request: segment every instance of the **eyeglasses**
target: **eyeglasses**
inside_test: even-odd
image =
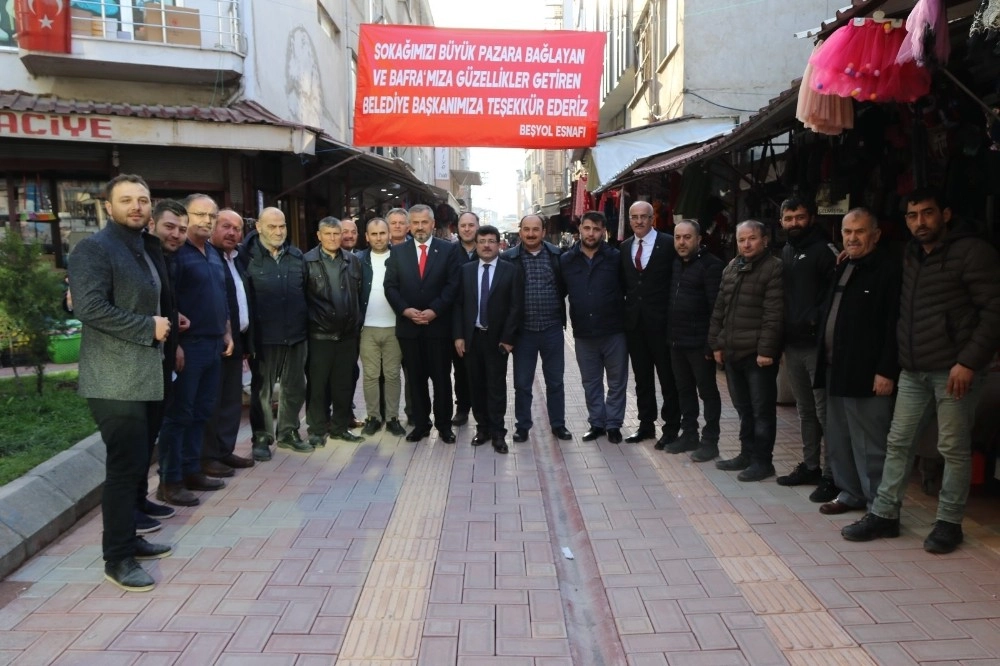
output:
[[[213,220],[217,220],[219,216],[217,213],[201,212],[188,212],[188,217],[196,217],[201,218],[208,217]]]

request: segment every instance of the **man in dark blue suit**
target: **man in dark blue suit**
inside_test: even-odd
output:
[[[524,293],[523,274],[519,265],[499,260],[500,234],[496,227],[487,225],[476,230],[476,252],[479,259],[461,266],[458,298],[453,313],[453,329],[455,351],[463,360],[469,383],[472,408],[477,424],[477,431],[472,441],[474,447],[491,440],[496,453],[507,454],[505,418],[507,399],[507,363],[522,314]]]
[[[444,442],[455,443],[455,436],[451,426],[453,411],[451,381],[451,312],[458,287],[458,267],[461,262],[460,247],[456,244],[433,237],[434,215],[429,205],[417,204],[408,211],[411,239],[391,247],[384,284],[386,296],[397,317],[396,329],[411,390],[409,395],[414,403],[411,407],[413,429],[407,437],[407,441],[417,442],[429,435],[431,424],[431,402],[428,381],[434,385],[433,422]]]

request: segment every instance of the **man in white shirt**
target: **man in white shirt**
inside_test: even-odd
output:
[[[373,218],[366,226],[366,238],[369,248],[360,253],[363,272],[363,279],[361,299],[365,317],[360,339],[360,354],[363,372],[363,389],[367,413],[362,433],[370,436],[379,431],[383,425],[380,415],[380,373],[384,378],[384,414],[386,430],[398,437],[407,434],[398,418],[401,388],[401,375],[402,355],[398,340],[395,335],[396,316],[385,296],[384,283],[386,262],[389,257],[389,225],[381,218]]]

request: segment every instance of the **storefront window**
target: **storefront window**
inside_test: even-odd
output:
[[[44,252],[51,252],[53,223],[57,218],[53,208],[50,186],[48,181],[29,181],[25,179],[14,186],[17,199],[17,212],[22,234],[25,240],[41,242],[45,248]]]
[[[103,184],[97,181],[58,181],[57,186],[59,211],[58,215],[64,250],[70,252],[81,239],[99,230],[105,223],[105,212],[101,200]]]

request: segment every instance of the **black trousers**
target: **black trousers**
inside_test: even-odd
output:
[[[664,422],[663,431],[666,435],[679,433],[681,416],[678,395],[672,368],[668,345],[662,330],[651,330],[640,322],[638,327],[626,330],[626,340],[634,377],[639,421],[641,428],[654,428],[657,417],[657,407],[655,378],[658,378],[663,401],[660,416]]]
[[[428,382],[432,383],[434,391],[433,406],[434,425],[439,431],[450,430],[453,413],[451,377],[451,357],[452,341],[447,338],[403,338],[399,339],[406,373],[406,386],[410,389],[407,399],[408,404],[412,398],[411,424],[418,429],[431,427],[431,400]]]
[[[324,436],[328,433],[338,433],[348,430],[351,418],[351,403],[353,395],[353,373],[356,366],[359,340],[355,337],[339,340],[309,339],[308,361],[306,365],[307,384],[306,417],[309,435]]]
[[[464,363],[470,388],[471,406],[477,425],[477,431],[487,432],[493,438],[506,436],[505,418],[507,403],[507,376],[508,354],[502,352],[497,342],[491,342],[489,337],[485,332],[476,331],[467,343]]]
[[[242,415],[243,379],[243,357],[234,355],[229,357],[223,357],[222,361],[218,399],[213,417],[207,422],[203,436],[202,461],[220,460],[234,452]]]
[[[472,405],[469,382],[465,358],[459,356],[452,346],[452,365],[454,369],[454,382],[455,408],[456,412],[469,412]]]
[[[138,484],[136,496],[137,508],[143,509],[149,491],[148,484],[148,472],[152,459],[153,449],[157,441],[167,408],[172,397],[173,389],[172,375],[173,371],[173,362],[168,365],[165,361],[163,365],[164,385],[164,400],[150,403],[149,414],[147,421],[148,432],[146,458],[145,466],[146,472],[142,476]]]
[[[88,405],[106,446],[106,480],[103,488],[102,505],[103,534],[102,539],[103,557],[106,562],[115,562],[133,556],[135,531],[134,514],[137,499],[136,490],[141,480],[147,476],[149,461],[149,425],[159,402],[113,400],[89,398]]]

